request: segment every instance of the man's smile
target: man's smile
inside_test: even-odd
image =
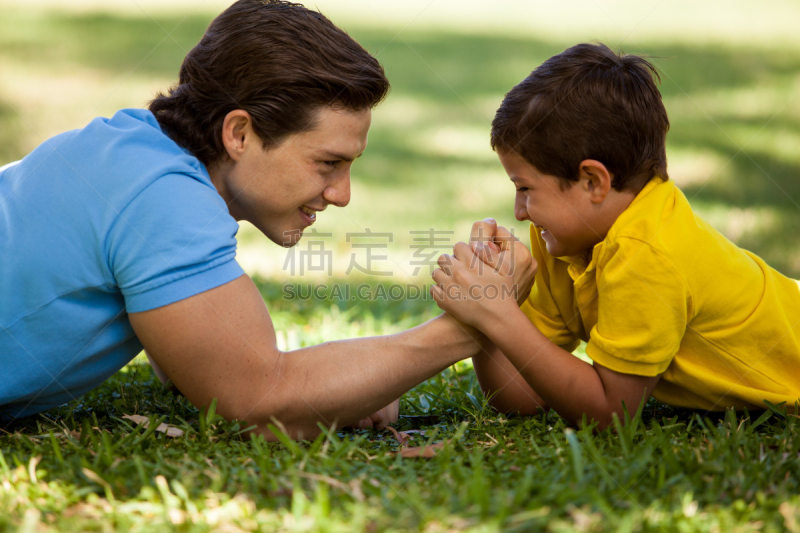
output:
[[[316,218],[316,211],[307,207],[303,206],[302,205],[299,209],[313,222]]]

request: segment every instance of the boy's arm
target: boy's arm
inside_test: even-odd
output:
[[[660,376],[648,377],[622,374],[597,365],[590,365],[554,344],[534,326],[511,298],[472,298],[468,291],[469,287],[486,287],[492,285],[501,293],[508,292],[513,284],[513,279],[509,274],[511,257],[502,253],[492,261],[482,249],[476,257],[471,248],[462,242],[455,246],[454,256],[439,261],[443,268],[434,271],[434,279],[439,285],[432,288],[432,293],[439,306],[463,322],[479,329],[497,346],[541,399],[570,421],[579,423],[585,413],[589,420],[595,419],[602,429],[611,422],[613,413],[622,414],[623,401],[630,411],[634,411],[643,399],[648,399]],[[490,261],[498,270],[470,268],[477,260]]]
[[[631,414],[636,410],[641,402],[648,399],[661,376],[650,377],[622,374],[596,364],[590,365],[549,341],[520,311],[500,320],[496,317],[484,321],[481,329],[497,346],[547,405],[571,422],[580,423],[585,413],[588,421],[596,420],[600,430],[611,424],[614,412],[623,420],[623,402]]]
[[[511,362],[495,345],[485,351],[472,357],[473,367],[483,393],[489,398],[489,405],[498,411],[504,413],[517,413],[521,415],[532,415],[537,413],[540,408],[546,411],[550,408],[539,395],[529,385]]]

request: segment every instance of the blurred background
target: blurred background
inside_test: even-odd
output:
[[[431,301],[339,301],[285,300],[282,289],[287,282],[396,284],[427,283],[428,268],[417,270],[414,245],[427,238],[409,232],[437,230],[443,252],[457,240],[466,240],[472,221],[490,216],[511,227],[527,242],[527,225],[514,221],[512,210],[514,191],[488,144],[490,123],[503,95],[545,59],[578,42],[598,40],[624,52],[649,55],[662,73],[661,89],[671,122],[668,144],[669,173],[701,215],[735,243],[758,254],[784,274],[800,279],[800,39],[796,26],[800,13],[800,2],[600,0],[470,2],[450,0],[319,0],[305,4],[323,12],[381,60],[393,85],[389,98],[374,111],[368,151],[353,167],[352,202],[346,209],[327,209],[313,228],[330,236],[316,239],[316,250],[330,251],[331,278],[325,269],[292,272],[286,255],[310,250],[308,238],[288,253],[243,223],[239,236],[239,260],[260,286],[281,332],[279,342],[287,348],[338,338],[400,330],[436,314]],[[0,0],[0,165],[18,159],[51,135],[86,125],[95,116],[109,116],[123,107],[145,107],[155,93],[175,83],[182,58],[198,41],[210,20],[230,3],[221,1],[81,0],[68,2]],[[372,268],[392,275],[371,277],[350,268],[354,257],[364,267],[368,250],[352,246],[357,242],[379,244],[372,252]],[[347,241],[347,234],[367,231],[392,234],[391,243],[386,237]]]

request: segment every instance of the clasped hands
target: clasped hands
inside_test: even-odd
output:
[[[479,325],[487,318],[495,317],[499,319],[516,309],[527,299],[533,285],[538,266],[527,247],[505,228],[499,226],[492,218],[474,223],[471,231],[470,244],[460,242],[455,245],[453,254],[443,254],[438,260],[438,268],[432,273],[436,285],[431,288],[431,293],[440,308],[465,324],[480,329]],[[396,401],[380,411],[351,425],[358,429],[373,427],[381,429],[390,423],[397,422],[400,402]]]
[[[436,285],[431,288],[431,294],[439,307],[461,322],[479,329],[481,324],[488,319],[501,319],[524,303],[530,293],[538,266],[527,247],[511,233],[490,218],[473,224],[469,244],[460,241],[454,247],[453,254],[444,254],[438,258],[438,268],[431,274]]]

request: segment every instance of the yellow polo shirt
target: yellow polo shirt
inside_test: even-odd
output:
[[[742,250],[694,214],[685,196],[672,182],[655,179],[648,183],[612,226],[605,239],[594,247],[590,258],[581,256],[550,257],[538,230],[531,225],[531,251],[539,266],[532,293],[521,309],[543,334],[570,352],[583,340],[587,342],[586,355],[603,366],[621,373],[648,376],[663,374],[652,395],[660,401],[675,406],[719,411],[729,407],[766,408],[762,400],[793,406],[800,397],[800,282],[784,277],[752,253]]]

